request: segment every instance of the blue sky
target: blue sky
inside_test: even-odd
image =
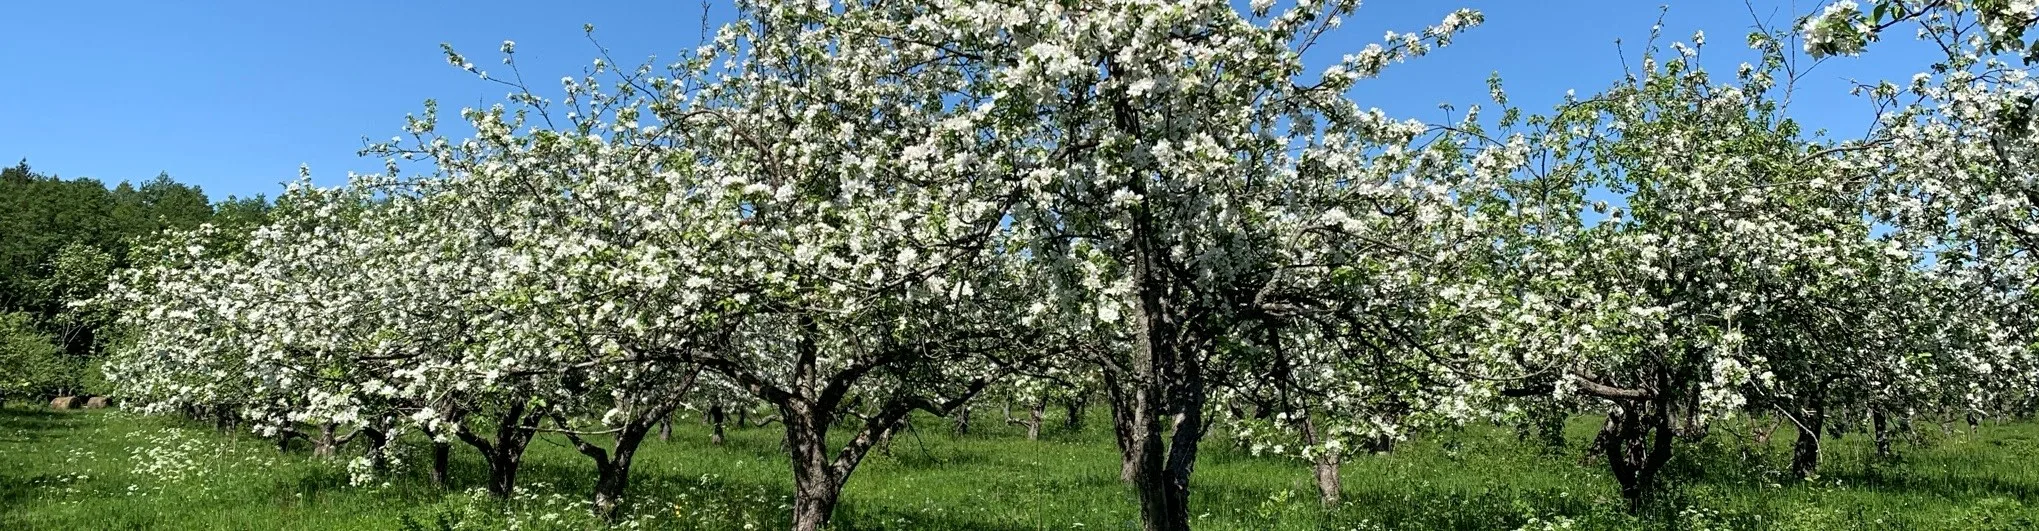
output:
[[[437,46],[449,41],[483,69],[500,70],[494,50],[503,39],[515,40],[527,80],[550,80],[577,74],[597,55],[580,30],[590,22],[618,60],[669,56],[698,44],[703,9],[698,2],[604,2],[595,10],[560,2],[376,2],[227,1],[182,3],[151,1],[18,2],[9,6],[0,34],[0,163],[26,158],[39,172],[112,181],[148,179],[161,172],[203,187],[212,198],[276,193],[306,163],[319,184],[338,184],[349,171],[379,171],[381,162],[354,156],[364,137],[387,138],[398,133],[405,114],[420,111],[424,99],[437,98],[446,111],[500,102],[506,89],[447,66]],[[1308,59],[1319,66],[1381,37],[1383,32],[1417,30],[1459,6],[1482,10],[1488,22],[1429,57],[1395,67],[1355,89],[1362,102],[1405,118],[1442,119],[1439,103],[1484,103],[1488,74],[1500,71],[1514,102],[1536,112],[1551,107],[1571,88],[1586,96],[1618,79],[1623,66],[1614,41],[1623,40],[1633,63],[1663,4],[1643,1],[1371,0]],[[1799,86],[1790,112],[1803,122],[1857,136],[1872,118],[1867,104],[1846,94],[1849,80],[1907,79],[1930,59],[1918,45],[1884,43],[1866,58],[1829,61],[1812,70]],[[1742,1],[1677,0],[1669,2],[1665,37],[1686,41],[1695,29],[1707,31],[1707,65],[1726,79],[1738,63],[1754,58],[1742,45],[1754,19]],[[1819,7],[1814,1],[1752,0],[1758,16],[1780,26]],[[729,7],[714,7],[711,21],[727,20]]]

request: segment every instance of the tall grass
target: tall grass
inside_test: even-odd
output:
[[[2039,422],[1986,425],[1975,435],[1932,436],[1917,444],[1900,444],[1898,458],[1876,458],[1865,436],[1829,439],[1822,477],[1812,481],[1794,479],[1787,473],[1789,433],[1762,447],[1725,432],[1680,449],[1664,499],[1639,515],[1627,514],[1601,464],[1581,465],[1580,454],[1597,423],[1582,417],[1570,425],[1570,448],[1554,449],[1519,439],[1508,429],[1485,426],[1426,436],[1386,454],[1350,459],[1344,471],[1344,504],[1321,508],[1306,463],[1286,458],[1249,455],[1216,436],[1207,442],[1193,483],[1195,521],[1204,529],[1909,529],[2034,529],[2039,516]],[[552,435],[532,443],[516,498],[502,503],[479,493],[484,465],[457,446],[450,493],[429,487],[420,468],[422,451],[400,456],[409,467],[367,485],[351,486],[344,459],[318,460],[302,447],[280,454],[273,443],[177,421],[111,412],[64,412],[0,409],[0,529],[582,529],[602,525],[586,516],[584,498],[593,481],[592,464]],[[1117,480],[1118,458],[1106,426],[1048,431],[1040,441],[1027,441],[1016,428],[984,423],[967,436],[953,436],[939,419],[923,419],[855,472],[835,519],[836,529],[1124,529],[1137,526],[1137,510],[1130,491]],[[679,422],[671,442],[647,441],[633,475],[631,511],[620,527],[662,529],[773,529],[785,527],[791,476],[775,428],[732,429],[726,446],[709,446],[707,430],[695,422]]]

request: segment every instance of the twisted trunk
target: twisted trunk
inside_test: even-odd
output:
[[[620,513],[629,481],[629,474],[636,450],[658,422],[655,417],[634,419],[625,423],[615,434],[613,452],[590,443],[571,431],[570,426],[562,416],[555,419],[576,450],[592,459],[596,465],[597,480],[591,495],[594,514],[612,522]]]
[[[1129,397],[1128,432],[1121,434],[1128,442],[1132,481],[1137,491],[1145,531],[1181,531],[1190,528],[1190,485],[1201,440],[1208,426],[1204,418],[1204,407],[1208,398],[1199,364],[1182,362],[1183,352],[1152,354],[1166,350],[1179,350],[1179,346],[1160,341],[1142,341],[1142,349],[1150,353],[1135,359],[1139,382]],[[1180,374],[1180,380],[1170,382],[1165,373]],[[1174,365],[1173,369],[1156,370],[1155,365]]]
[[[1646,400],[1618,402],[1610,411],[1608,423],[1603,427],[1600,440],[1601,450],[1618,482],[1631,512],[1640,510],[1649,497],[1655,493],[1659,473],[1672,454],[1672,440],[1675,435],[1669,416],[1669,401],[1659,397]]]
[[[513,402],[498,416],[496,431],[492,440],[484,439],[470,430],[464,425],[459,426],[456,435],[464,442],[474,447],[483,455],[488,471],[488,491],[496,497],[506,499],[512,494],[524,451],[536,433],[537,426],[543,412],[529,410],[525,402]]]
[[[616,401],[617,410],[631,412],[614,432],[613,447],[605,449],[582,438],[564,414],[554,413],[553,418],[560,430],[577,451],[593,460],[597,470],[597,481],[591,495],[593,513],[613,523],[623,508],[635,452],[655,427],[668,430],[673,414],[697,380],[700,369],[694,368],[685,373],[674,388],[662,390],[663,394],[646,403],[635,400],[627,393],[618,393]]]

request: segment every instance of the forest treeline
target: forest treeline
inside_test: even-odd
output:
[[[0,401],[77,394],[105,394],[104,384],[93,362],[121,337],[110,330],[106,311],[77,307],[70,302],[92,298],[104,290],[113,271],[130,265],[130,252],[137,242],[155,237],[167,229],[190,230],[207,223],[243,231],[264,222],[270,205],[263,196],[212,201],[200,187],[175,181],[166,173],[138,183],[125,181],[112,185],[94,178],[67,178],[38,172],[26,160],[0,170],[0,368]]]

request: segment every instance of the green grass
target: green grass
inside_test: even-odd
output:
[[[1666,501],[1635,517],[1622,512],[1611,479],[1600,465],[1580,466],[1579,450],[1597,425],[1583,417],[1571,424],[1570,447],[1556,453],[1516,439],[1511,430],[1483,426],[1428,436],[1388,454],[1355,458],[1345,467],[1345,504],[1329,511],[1319,507],[1308,467],[1301,460],[1249,456],[1215,435],[1206,445],[1193,485],[1195,519],[1203,529],[1497,529],[1569,525],[1577,529],[2032,529],[2039,518],[2039,422],[1987,425],[1976,435],[1938,436],[1923,445],[1901,444],[1899,459],[1877,459],[1861,435],[1828,441],[1828,458],[1818,481],[1787,479],[1787,432],[1767,447],[1751,447],[1727,432],[1681,448]],[[477,493],[483,466],[465,447],[456,445],[453,492],[439,492],[425,484],[418,451],[403,456],[409,467],[372,486],[350,486],[345,460],[319,461],[301,447],[282,455],[267,440],[220,434],[192,423],[113,412],[60,412],[13,408],[0,410],[0,529],[582,529],[594,526],[581,502],[593,478],[591,463],[549,435],[532,444],[516,499],[502,504]],[[1117,454],[1103,425],[1075,433],[1050,430],[1041,441],[1028,441],[1009,428],[982,422],[970,437],[952,437],[937,419],[925,419],[858,469],[836,514],[836,529],[1128,529],[1138,516],[1130,491],[1117,481]],[[790,477],[774,428],[735,430],[724,447],[708,446],[705,427],[682,421],[671,442],[647,441],[633,473],[631,526],[658,529],[775,529],[785,527]]]

